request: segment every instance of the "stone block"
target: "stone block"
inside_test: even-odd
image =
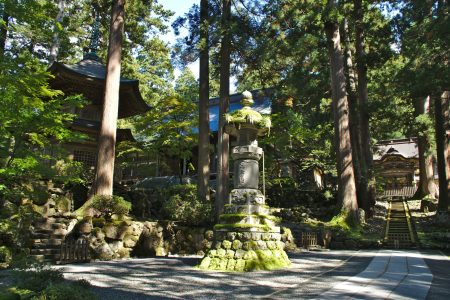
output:
[[[236,271],[243,272],[245,269],[245,260],[243,259],[237,259],[236,261],[234,270]]]
[[[210,250],[207,255],[208,257],[215,258],[217,257],[217,250],[213,250],[215,249],[211,250]]]
[[[211,248],[212,246],[212,242],[206,239],[204,239],[202,243],[202,249],[207,250]]]
[[[106,224],[103,228],[103,230],[102,230],[105,234],[106,237],[110,239],[116,239],[117,235],[117,227],[112,224]]]
[[[263,233],[261,234],[261,238],[263,241],[267,241],[270,240],[271,236],[271,234],[269,233]]]
[[[132,235],[126,235],[123,240],[123,243],[124,247],[129,248],[133,248],[136,244],[137,242],[134,236]]]
[[[272,241],[268,241],[267,244],[267,248],[270,250],[275,250],[277,247],[276,242]]]
[[[242,245],[243,246],[241,241],[237,240],[234,240],[232,244],[232,249],[237,250],[242,249]]]
[[[216,242],[214,248],[217,249],[221,249],[222,247],[222,242]]]
[[[226,270],[230,271],[234,271],[235,270],[236,260],[232,259],[228,259],[227,264]]]
[[[238,259],[242,259],[244,256],[246,252],[245,250],[236,250],[235,254],[235,258]]]
[[[209,269],[210,264],[211,262],[211,258],[207,256],[203,258],[199,266],[200,269],[205,270]]]
[[[261,233],[257,232],[252,232],[251,235],[251,239],[255,241],[261,240]]]
[[[250,250],[245,253],[243,258],[245,259],[243,260],[249,260],[258,259],[258,256],[256,252],[252,250]]]
[[[217,249],[217,257],[221,259],[225,258],[226,254],[226,250],[224,249]]]
[[[214,237],[214,232],[212,230],[209,230],[205,231],[204,235],[205,239],[210,240],[208,241],[212,241]]]
[[[222,241],[222,246],[223,248],[229,250],[227,249],[231,249],[232,244],[233,243],[227,240],[223,240],[225,241]]]
[[[225,258],[226,257],[228,259],[234,258],[235,252],[236,251],[230,250],[226,250]]]
[[[227,235],[227,239],[231,241],[234,241],[236,238],[236,234],[238,233],[234,232],[228,232]]]
[[[218,270],[225,270],[227,269],[228,259],[221,259],[219,263],[219,267]]]
[[[265,241],[259,240],[260,241],[256,241],[257,247],[257,249],[262,250],[266,250],[268,247],[267,243]]]

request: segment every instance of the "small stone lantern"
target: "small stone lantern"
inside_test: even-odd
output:
[[[277,269],[289,266],[290,262],[284,250],[284,244],[281,240],[280,228],[275,225],[277,218],[270,214],[270,209],[265,203],[265,197],[258,188],[259,182],[259,160],[262,156],[263,150],[258,146],[257,137],[265,135],[269,131],[271,123],[269,117],[265,117],[251,108],[253,101],[251,92],[245,91],[241,102],[243,108],[225,116],[226,123],[225,132],[237,137],[237,145],[233,149],[231,154],[234,160],[234,187],[229,196],[229,203],[225,205],[224,212],[219,218],[219,223],[214,226],[215,243],[212,249],[208,251],[198,267],[204,270],[238,271],[269,270]]]

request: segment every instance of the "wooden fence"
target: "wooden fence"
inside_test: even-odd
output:
[[[313,248],[318,246],[318,234],[315,232],[302,232],[301,239],[301,243],[303,248],[308,249]]]
[[[60,263],[82,262],[86,262],[90,260],[89,251],[89,240],[82,238],[76,240],[70,239],[66,240],[61,244],[60,259]]]
[[[407,198],[411,198],[415,193],[417,189],[415,186],[407,186],[397,189],[388,189],[383,191],[378,197],[379,198],[387,198],[400,197],[405,199]]]

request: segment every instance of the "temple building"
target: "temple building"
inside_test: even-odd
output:
[[[404,139],[400,139],[381,141],[376,144],[374,148],[374,155],[373,159],[374,163],[375,174],[377,178],[377,182],[381,182],[385,190],[401,189],[407,187],[415,186],[419,179],[419,160],[417,140],[416,138],[409,138]]]
[[[69,125],[72,129],[83,133],[89,136],[89,139],[81,142],[67,144],[64,146],[73,160],[82,162],[88,167],[95,168],[97,157],[97,142],[101,124],[103,99],[105,84],[106,68],[94,51],[86,54],[82,60],[73,65],[67,65],[59,62],[55,62],[47,69],[55,76],[50,82],[50,87],[63,91],[66,96],[77,94],[81,94],[89,101],[83,108],[79,109],[72,108],[70,112],[76,114],[77,118]],[[142,114],[149,110],[149,106],[144,101],[139,90],[139,81],[134,79],[121,78],[120,84],[119,107],[118,118],[120,119]],[[132,132],[128,129],[117,129],[117,142],[128,140],[133,140]]]

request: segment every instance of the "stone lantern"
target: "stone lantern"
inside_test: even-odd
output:
[[[200,269],[209,270],[237,271],[270,270],[286,267],[290,262],[284,250],[284,244],[281,240],[280,228],[275,225],[277,218],[270,214],[270,209],[265,203],[265,197],[258,188],[259,182],[259,161],[263,153],[262,148],[258,147],[257,138],[266,134],[270,128],[270,118],[264,116],[251,108],[253,101],[251,92],[245,91],[241,103],[243,108],[225,116],[226,120],[225,132],[237,137],[237,145],[232,150],[231,156],[234,160],[234,187],[229,196],[229,203],[225,205],[224,212],[219,218],[219,223],[214,226],[215,243],[212,249],[208,251],[199,266]]]

